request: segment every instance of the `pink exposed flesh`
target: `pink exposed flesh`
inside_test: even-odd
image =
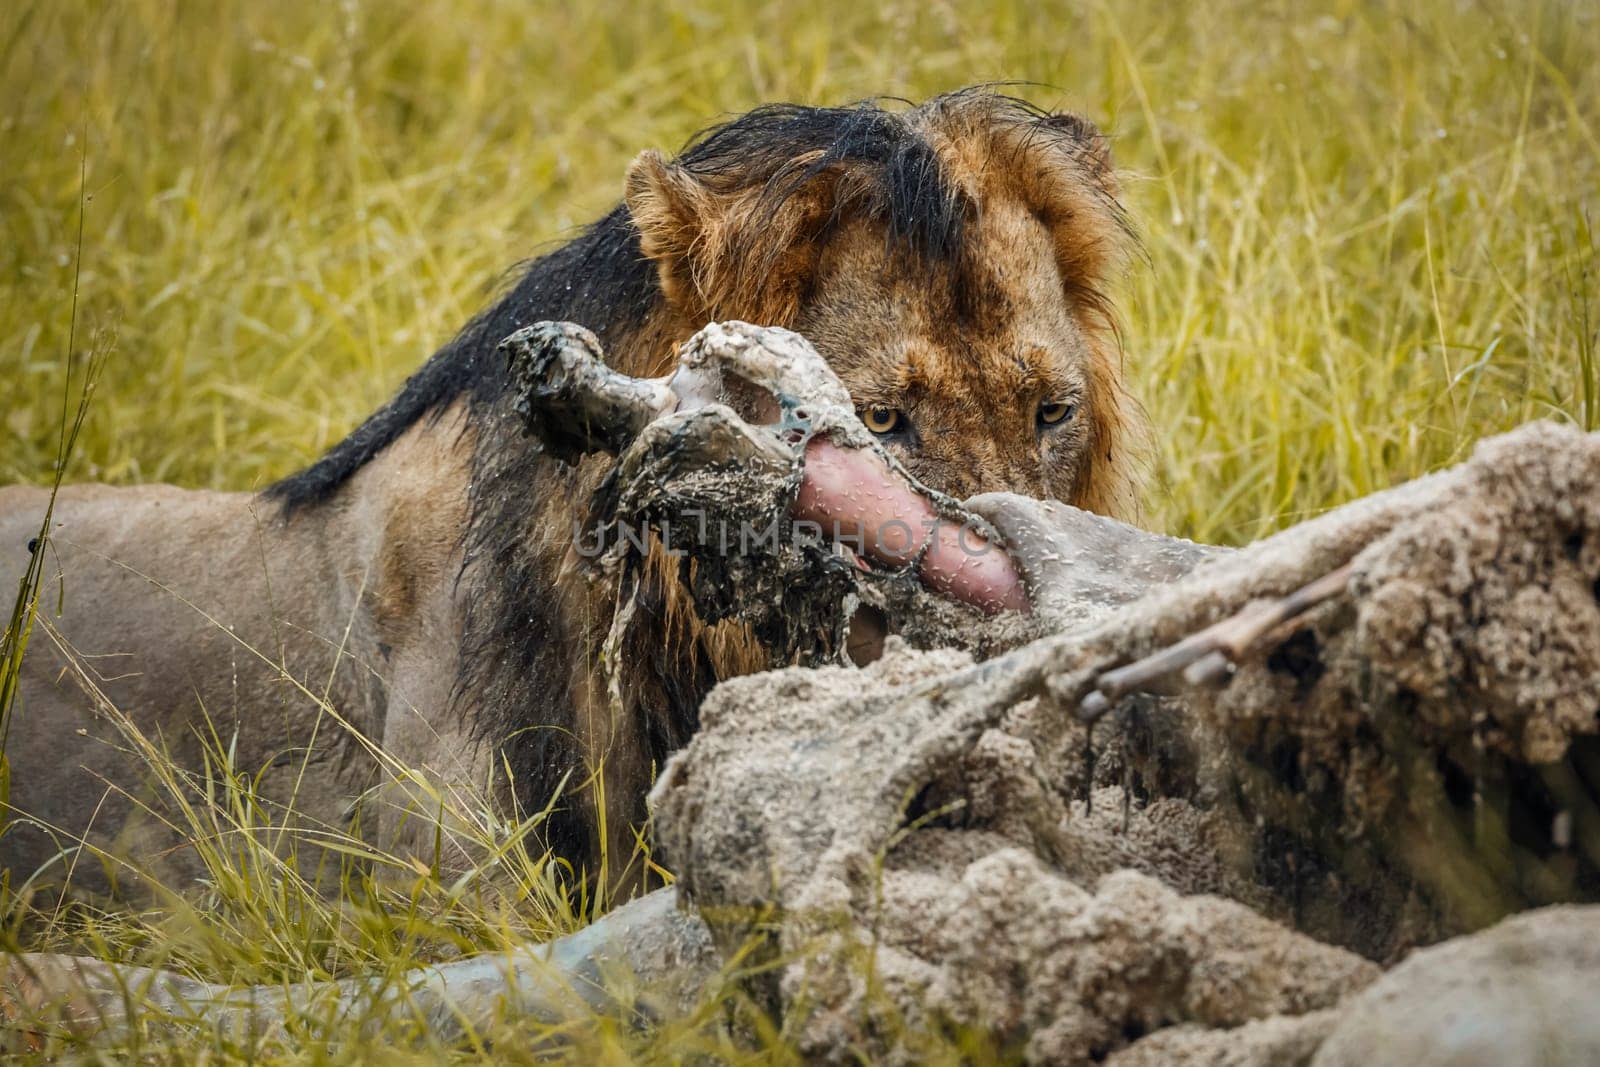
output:
[[[791,513],[796,519],[817,523],[826,534],[862,549],[868,557],[890,566],[905,564],[932,534],[932,542],[922,559],[918,575],[928,587],[993,614],[1003,610],[1031,610],[1022,579],[1009,555],[975,531],[939,518],[930,501],[917,492],[870,451],[840,448],[819,435],[806,444],[803,480]]]

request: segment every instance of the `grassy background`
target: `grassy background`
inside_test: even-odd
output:
[[[1127,355],[1134,386],[1159,430],[1147,521],[1170,532],[1237,542],[1461,457],[1474,438],[1541,416],[1600,426],[1595,208],[1600,182],[1600,9],[1583,0],[1171,4],[1160,2],[778,0],[746,9],[724,0],[672,5],[435,0],[407,2],[18,2],[0,14],[0,383],[0,481],[45,479],[53,461],[77,219],[80,154],[88,149],[82,321],[117,346],[80,447],[81,476],[249,489],[290,471],[336,440],[487,299],[510,266],[559,240],[618,198],[624,165],[643,146],[674,147],[705,122],[773,98],[836,103],[879,93],[912,97],[987,79],[1029,80],[1060,87],[1022,90],[1042,102],[1080,109],[1111,130],[1149,257],[1126,284]]]
[[[1128,371],[1156,429],[1145,518],[1152,527],[1208,540],[1243,541],[1462,457],[1476,438],[1542,416],[1600,428],[1600,239],[1591,228],[1600,195],[1600,8],[1587,0],[1413,0],[1176,4],[1153,0],[781,0],[747,7],[711,0],[654,8],[631,2],[224,0],[14,0],[0,9],[0,483],[49,480],[56,451],[74,273],[81,267],[78,351],[111,350],[75,459],[74,477],[251,489],[292,470],[334,442],[485,302],[513,264],[560,240],[617,199],[626,162],[642,147],[674,148],[705,122],[774,98],[831,104],[878,94],[913,97],[989,79],[1037,82],[1021,94],[1084,112],[1111,131],[1148,256],[1124,285]],[[527,911],[515,924],[420,876],[407,901],[321,903],[254,856],[194,910],[173,904],[138,918],[87,919],[72,930],[124,955],[159,949],[198,973],[259,980],[400,966],[427,944],[479,949],[528,936]],[[648,1040],[599,1027],[582,1048],[597,1060],[668,1054],[669,1039],[728,1053],[712,1013]],[[80,165],[87,172],[81,264],[77,258]],[[763,1056],[784,1060],[780,1034]],[[315,1042],[288,1054],[316,1060]],[[243,797],[235,820],[257,818]]]

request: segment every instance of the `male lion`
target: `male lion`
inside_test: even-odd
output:
[[[865,422],[922,482],[956,496],[1006,489],[1115,513],[1125,496],[1124,443],[1129,417],[1105,286],[1127,243],[1108,147],[1092,124],[984,90],[962,90],[901,111],[768,105],[705,132],[674,160],[647,150],[628,169],[624,202],[565,246],[534,262],[514,288],[429,360],[389,402],[309,468],[256,495],[150,487],[73,486],[59,496],[52,550],[64,576],[63,642],[34,642],[9,740],[15,821],[0,846],[15,883],[87,838],[102,862],[75,862],[74,885],[105,890],[123,856],[178,882],[202,872],[202,860],[144,807],[164,810],[143,758],[105,718],[114,706],[182,767],[203,770],[207,746],[232,751],[233,773],[257,774],[262,797],[318,825],[345,827],[375,786],[387,786],[376,817],[390,844],[428,856],[433,838],[425,819],[401,817],[409,779],[375,750],[437,782],[485,791],[504,810],[537,811],[560,795],[542,834],[579,871],[593,875],[603,842],[625,858],[654,767],[695,730],[699,700],[719,678],[771,665],[751,638],[702,626],[669,587],[643,597],[618,718],[598,658],[614,605],[575,563],[572,517],[604,474],[604,459],[566,465],[540,452],[513,415],[498,341],[535,320],[573,320],[594,330],[616,367],[637,377],[662,373],[679,344],[710,320],[733,319],[789,327],[808,337],[844,380]],[[0,582],[13,586],[46,503],[41,489],[0,491]]]

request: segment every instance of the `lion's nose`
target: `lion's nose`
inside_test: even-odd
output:
[[[979,480],[970,457],[954,456],[937,457],[924,455],[907,460],[907,467],[913,475],[924,484],[956,499],[962,499],[976,493]]]
[[[1044,494],[1043,472],[1036,463],[1032,465],[1008,456],[998,443],[986,442],[970,454],[959,458],[955,465],[961,480],[961,491],[951,493],[961,498],[991,492],[1009,492],[1038,497]]]
[[[1027,463],[1028,457],[1010,455],[1002,442],[969,435],[932,435],[920,453],[906,459],[908,467],[920,481],[959,500],[982,493],[1004,491],[1039,497],[1045,495],[1045,482],[1039,462]]]
[[[973,480],[972,486],[960,495],[964,497],[993,492],[1009,492],[1027,496],[1040,497],[1044,495],[1043,479],[1039,475],[1020,471],[1010,471],[1005,473],[985,476]]]

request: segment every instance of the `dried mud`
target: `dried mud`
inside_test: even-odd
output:
[[[1540,424],[1483,444],[1468,465],[1363,500],[1237,553],[1154,537],[1062,507],[1003,497],[972,501],[1020,556],[1038,611],[1026,622],[924,614],[897,637],[870,667],[793,668],[723,683],[703,705],[701,733],[669,763],[653,795],[657,838],[686,902],[699,909],[725,948],[764,936],[774,962],[759,991],[794,1021],[805,1053],[839,1060],[861,1052],[914,1062],[920,1033],[951,1024],[983,1027],[1037,1062],[1352,1063],[1408,1041],[1451,1040],[1462,1056],[1528,1052],[1552,1027],[1573,1035],[1574,1062],[1600,1047],[1574,996],[1540,999],[1541,1026],[1517,1025],[1528,999],[1490,995],[1514,977],[1506,944],[1525,946],[1515,966],[1570,970],[1575,990],[1600,977],[1592,952],[1562,946],[1575,925],[1600,926],[1587,908],[1545,911],[1466,938],[1512,912],[1600,895],[1600,782],[1594,737],[1600,698],[1600,439]],[[1151,652],[1262,597],[1278,597],[1354,560],[1349,589],[1268,638],[1221,686],[1126,698],[1090,732],[1073,713],[1100,671]],[[1470,984],[1478,1028],[1409,1007]],[[1379,977],[1414,947],[1450,938],[1431,972],[1427,952]]]

